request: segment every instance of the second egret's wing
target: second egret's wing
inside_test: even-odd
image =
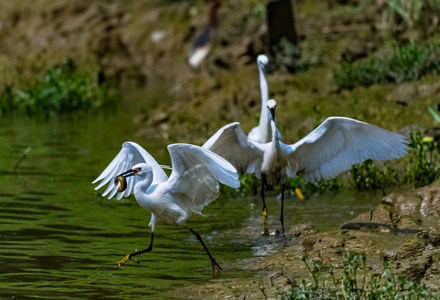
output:
[[[375,126],[367,123],[352,119],[343,117],[331,117],[326,119],[323,123],[305,137],[293,145],[289,146],[289,161],[297,167],[296,171],[297,175],[301,175],[307,180],[311,182],[330,179],[335,177],[355,164],[360,163],[368,159],[379,160],[384,160],[395,159],[404,156],[408,150],[408,142],[404,136]]]
[[[123,172],[128,170],[136,164],[143,162],[152,166],[153,170],[153,184],[154,184],[166,181],[168,177],[161,167],[156,161],[146,150],[136,143],[132,142],[125,142],[120,151],[112,161],[105,169],[92,183],[94,184],[101,181],[95,189],[97,190],[108,183],[108,185],[102,196],[108,196],[109,199],[117,194],[117,200],[129,196],[133,191],[134,185],[138,176],[134,176],[126,178],[127,183],[127,187],[125,191],[118,193],[119,184],[115,185],[114,182],[114,178]]]
[[[211,151],[195,145],[185,144],[171,144],[168,147],[172,163],[172,172],[168,181],[165,186],[166,192],[174,194],[186,195],[188,197],[179,197],[182,199],[190,199],[193,207],[196,211],[200,212],[203,207],[216,199],[219,195],[219,189],[218,182],[219,182],[234,188],[238,188],[240,184],[236,170],[231,164],[221,157]]]
[[[261,166],[263,158],[263,151],[257,147],[255,143],[249,141],[238,122],[234,122],[224,126],[215,133],[211,138],[206,141],[202,147],[209,150],[219,155],[228,161],[236,168],[239,175],[246,173],[254,174],[260,177]]]

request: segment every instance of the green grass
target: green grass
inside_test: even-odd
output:
[[[369,86],[373,84],[400,83],[419,79],[423,76],[431,73],[440,74],[440,46],[437,44],[418,45],[414,43],[409,43],[406,45],[398,45],[394,42],[393,49],[393,55],[390,57],[375,57],[362,60],[351,63],[343,61],[340,64],[340,69],[334,72],[334,79],[336,84],[339,89],[352,89],[359,86]]]
[[[107,83],[98,83],[98,79],[95,73],[80,70],[72,59],[48,69],[35,81],[16,88],[10,85],[5,86],[0,94],[0,114],[6,114],[14,112],[20,112],[29,115],[48,115],[73,111],[86,110],[99,107],[111,99],[111,93]]]
[[[358,255],[350,253],[347,253],[344,258],[344,264],[341,271],[336,269],[330,264],[322,261],[314,261],[303,256],[300,259],[310,278],[309,280],[304,279],[295,286],[290,291],[278,293],[281,299],[331,299],[335,300],[340,299],[372,300],[399,299],[440,299],[440,294],[436,293],[420,283],[411,281],[404,277],[394,274],[390,269],[388,264],[384,262],[382,274],[377,275],[370,272],[367,265],[367,257],[363,254]]]

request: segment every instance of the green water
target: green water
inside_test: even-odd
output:
[[[168,163],[165,142],[135,138],[137,129],[131,119],[145,105],[149,99],[121,100],[120,107],[92,114],[54,117],[47,120],[18,118],[0,120],[0,172],[2,180],[0,194],[0,299],[101,299],[160,299],[163,294],[183,285],[200,284],[214,280],[226,280],[230,278],[252,276],[245,266],[283,246],[279,236],[264,237],[260,235],[262,224],[260,198],[251,196],[243,198],[222,197],[204,209],[205,216],[193,220],[189,225],[199,232],[213,255],[224,269],[220,278],[213,279],[209,260],[195,237],[186,229],[175,226],[158,226],[153,251],[139,256],[140,265],[130,262],[117,270],[114,264],[128,253],[146,248],[150,240],[149,214],[138,206],[134,199],[117,201],[101,198],[91,184],[120,149],[121,144],[127,140],[137,141],[156,157],[159,163]],[[285,216],[286,228],[299,223],[312,222],[320,229],[335,228],[358,213],[367,211],[380,201],[380,197],[346,191],[342,193],[313,196],[302,202],[294,198],[287,199]],[[279,229],[279,202],[274,195],[268,199],[270,229]],[[28,146],[32,149],[14,172],[14,168]]]

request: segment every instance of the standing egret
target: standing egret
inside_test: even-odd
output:
[[[202,33],[197,37],[195,41],[192,49],[189,56],[188,61],[189,65],[194,69],[198,69],[212,48],[213,42],[217,35],[218,25],[217,17],[218,9],[220,8],[221,4],[220,0],[212,0],[211,6],[209,11],[208,24],[204,29]]]
[[[124,142],[121,150],[113,160],[99,176],[92,183],[101,181],[95,189],[97,190],[108,183],[108,187],[102,194],[110,199],[117,194],[117,199],[134,194],[136,200],[140,206],[151,212],[151,240],[148,248],[129,254],[117,263],[118,268],[130,260],[138,262],[133,256],[152,251],[154,234],[157,224],[168,223],[174,223],[185,227],[188,220],[194,215],[202,215],[202,208],[219,197],[219,182],[237,189],[240,185],[236,169],[229,162],[212,152],[195,145],[183,144],[172,144],[167,147],[171,158],[172,166],[172,171],[169,178],[156,161],[145,149],[133,142]],[[211,255],[199,234],[191,228],[187,228],[196,236],[211,260],[213,271],[217,272],[222,269]]]
[[[257,63],[259,74],[260,85],[261,103],[261,107],[259,123],[257,127],[252,128],[248,135],[248,138],[253,141],[261,143],[266,143],[272,141],[272,132],[269,117],[269,112],[267,108],[267,101],[269,100],[269,96],[268,83],[265,75],[265,71],[271,72],[269,64],[269,58],[265,54],[261,54],[257,56]],[[282,140],[282,134],[277,130],[280,140]]]
[[[278,185],[281,185],[281,211],[280,218],[283,237],[285,241],[284,218],[283,214],[284,204],[284,195],[287,178],[299,176],[310,182],[332,179],[355,164],[360,163],[368,159],[381,160],[395,159],[404,156],[408,150],[407,141],[405,137],[399,134],[388,131],[367,123],[344,117],[329,117],[315,129],[306,136],[294,144],[288,145],[280,141],[278,137],[275,116],[276,101],[272,99],[266,103],[270,113],[270,121],[272,133],[272,141],[267,143],[257,143],[238,134],[234,140],[230,135],[240,131],[225,130],[229,125],[223,127],[205,143],[204,147],[215,152],[243,170],[247,167],[247,161],[243,160],[243,156],[247,156],[246,148],[252,148],[259,149],[262,154],[262,163],[256,167],[250,168],[247,172],[252,172],[262,179],[262,186],[261,195],[263,202],[263,212],[266,211],[265,196],[265,189],[270,189]],[[267,222],[265,218],[264,229],[264,234],[268,234]],[[230,145],[237,140],[240,141],[234,145]],[[255,165],[255,160],[251,162]]]

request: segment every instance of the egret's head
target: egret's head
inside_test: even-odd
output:
[[[134,175],[139,176],[145,174],[147,171],[151,169],[151,167],[145,163],[139,163],[135,165],[130,169],[118,175],[117,177],[121,176],[125,177],[136,176]]]
[[[272,120],[276,121],[275,120],[275,111],[277,104],[275,100],[273,99],[271,99],[267,101],[267,107],[270,113]]]
[[[269,73],[271,73],[271,70],[269,64],[269,58],[264,54],[259,54],[257,58],[257,63],[260,69],[267,71]]]
[[[135,165],[131,168],[131,171],[134,173],[131,175],[140,176],[141,176],[147,173],[147,171],[151,170],[151,168],[148,164],[144,163],[139,163]]]
[[[151,168],[150,166],[144,163],[139,163],[132,167],[131,169],[124,172],[115,177],[114,182],[115,185],[120,184],[119,189],[118,187],[118,192],[124,192],[127,187],[127,183],[125,179],[126,178],[132,176],[140,176],[147,173],[147,170],[150,170]]]

